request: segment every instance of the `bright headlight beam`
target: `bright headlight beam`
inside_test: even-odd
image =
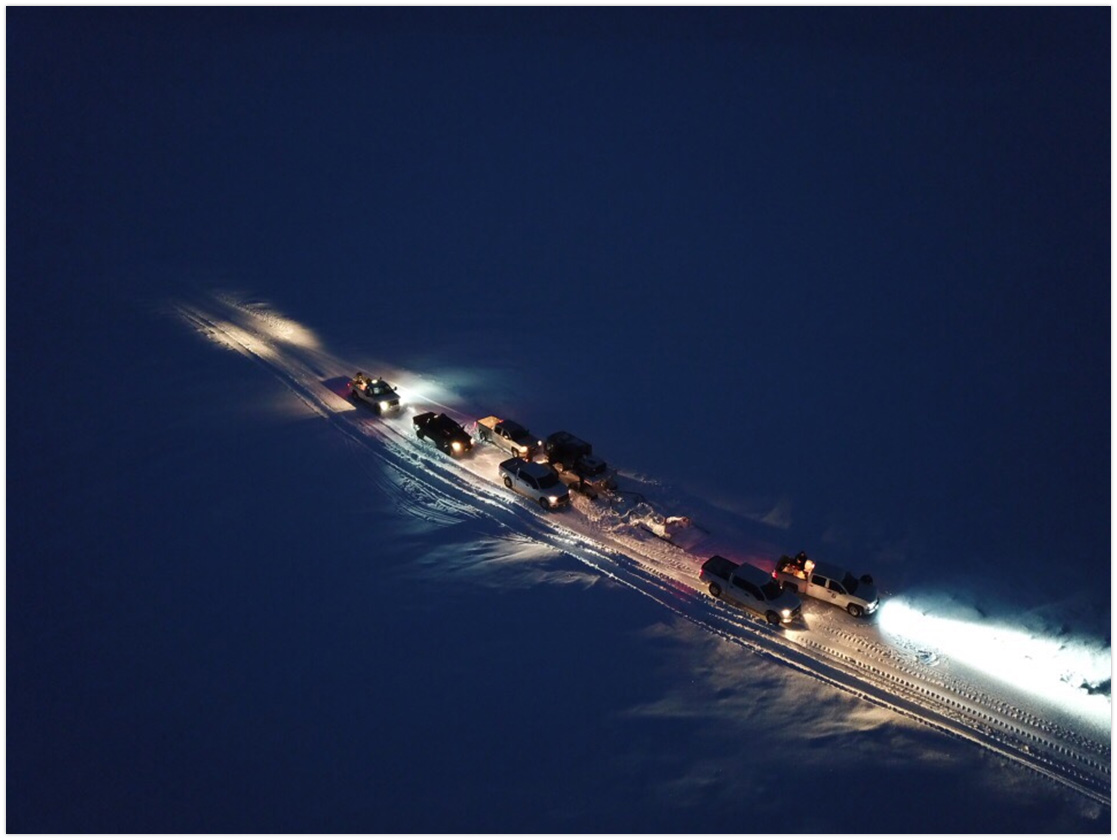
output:
[[[918,608],[902,598],[892,598],[883,603],[878,616],[879,627],[884,635],[896,641],[945,656],[999,680],[1058,704],[1063,708],[1101,723],[1111,718],[1111,702],[1108,694],[1091,694],[1087,688],[1103,684],[1111,676],[1111,651],[1099,643],[1078,642],[1040,636],[1017,628],[940,616]]]

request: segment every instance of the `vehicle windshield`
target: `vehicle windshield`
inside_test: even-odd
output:
[[[851,573],[846,572],[841,582],[842,585],[846,592],[851,595],[855,594],[858,585],[858,581]]]
[[[771,601],[778,597],[782,590],[779,584],[774,580],[769,580],[760,588],[767,600]]]
[[[520,425],[512,421],[504,421],[502,425],[505,432],[512,439],[517,440],[527,436],[527,431]]]
[[[559,484],[559,479],[553,474],[549,473],[537,479],[540,489],[549,489]]]
[[[392,392],[392,388],[385,382],[381,381],[375,381],[370,384],[368,390],[374,395],[390,394]]]

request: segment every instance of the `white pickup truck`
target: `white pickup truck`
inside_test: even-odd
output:
[[[379,414],[399,408],[401,401],[399,395],[391,385],[381,378],[368,376],[362,372],[358,371],[352,380],[348,382],[349,391],[352,398],[360,399],[368,404]]]
[[[554,469],[547,464],[528,461],[520,458],[512,458],[500,463],[499,472],[506,487],[538,501],[539,505],[546,510],[552,510],[571,504],[569,489],[560,480]]]
[[[719,555],[714,555],[703,564],[699,578],[708,583],[710,594],[715,598],[724,598],[763,616],[770,625],[786,624],[796,620],[801,614],[801,602],[798,596],[786,590],[769,574],[749,564],[737,564]]]
[[[532,436],[530,432],[515,421],[490,416],[477,420],[476,435],[480,440],[490,442],[511,455],[532,461],[542,445],[540,441]]]
[[[879,594],[871,576],[863,575],[859,578],[839,567],[811,560],[803,551],[794,557],[782,556],[777,563],[775,574],[786,590],[827,602],[844,609],[855,618],[870,615],[879,608]]]

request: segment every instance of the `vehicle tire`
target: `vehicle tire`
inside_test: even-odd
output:
[[[539,502],[540,506],[545,510],[549,510],[550,506],[546,498],[547,497],[540,497]]]
[[[863,613],[863,609],[859,605],[851,603],[847,607],[847,612],[855,618],[861,617]]]
[[[798,593],[798,588],[797,584],[789,582],[784,582],[782,587],[786,590],[794,593]]]
[[[416,426],[415,430],[417,437],[421,440],[422,440],[424,436],[422,430]]]
[[[506,475],[503,479],[503,483],[507,488],[512,489],[513,485],[512,480]]]
[[[765,617],[769,625],[777,626],[781,623],[780,616],[773,611],[768,611]]]
[[[720,597],[722,591],[720,586],[716,583],[709,583],[709,589],[710,593],[713,597],[718,598]]]

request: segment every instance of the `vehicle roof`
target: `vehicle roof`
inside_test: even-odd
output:
[[[547,437],[548,442],[554,445],[591,447],[586,441],[585,441],[566,431],[557,431]]]
[[[549,465],[537,462],[525,462],[520,471],[525,474],[537,479],[545,477],[554,473],[553,469]],[[524,459],[516,459],[521,461]]]
[[[771,578],[770,574],[748,563],[741,563],[734,575],[759,587],[768,582]]]

